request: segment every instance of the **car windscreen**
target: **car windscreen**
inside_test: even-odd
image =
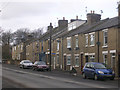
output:
[[[106,67],[102,64],[94,64],[94,67],[97,69],[106,69]]]
[[[38,62],[37,65],[46,65],[46,63],[44,62]]]
[[[24,61],[24,63],[32,63],[29,61]]]

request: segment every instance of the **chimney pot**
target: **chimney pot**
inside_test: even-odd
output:
[[[52,23],[50,23],[50,26],[52,26]]]
[[[65,20],[65,17],[63,17],[63,20]]]
[[[76,20],[78,20],[78,16],[76,16]]]
[[[92,9],[91,12],[92,14]]]

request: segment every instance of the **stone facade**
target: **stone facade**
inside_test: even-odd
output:
[[[51,36],[52,34],[51,47],[51,56],[52,58],[51,63],[52,69],[58,69],[70,71],[74,66],[78,73],[82,73],[81,72],[85,63],[88,62],[97,62],[104,63],[110,66],[115,72],[117,77],[119,72],[120,73],[118,68],[120,63],[120,35],[119,20],[120,18],[118,17],[120,16],[109,19],[101,20],[101,15],[93,13],[89,13],[88,15],[87,13],[87,23],[85,20],[80,23],[80,25],[75,28],[71,30],[70,31],[68,26],[73,25],[71,23],[78,20],[78,19],[75,20],[69,23],[68,23],[68,21],[64,19],[58,21],[58,27],[52,29]],[[44,34],[42,36],[39,40],[35,40],[26,45],[26,59],[28,59],[34,62],[37,60],[42,60],[46,62],[48,64],[50,64],[50,31],[48,26],[48,31]],[[20,53],[14,50],[15,47],[17,48],[18,46],[14,46],[13,49],[13,59],[17,59],[17,57],[18,57],[16,53]]]

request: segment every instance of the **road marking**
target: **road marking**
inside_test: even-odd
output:
[[[10,70],[16,72],[18,72],[31,75],[38,76],[46,78],[60,81],[65,82],[72,83],[80,85],[84,85],[89,87],[100,88],[110,88],[108,87],[104,87],[99,85],[95,85],[88,83],[80,82],[69,80],[63,79],[58,77],[56,78],[54,77],[41,74],[37,74],[23,71],[12,69],[4,67],[3,68],[3,69]]]

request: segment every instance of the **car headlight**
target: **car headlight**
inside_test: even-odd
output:
[[[113,74],[116,72],[112,71]]]
[[[103,74],[105,73],[101,71],[97,71],[99,72],[98,73]]]

